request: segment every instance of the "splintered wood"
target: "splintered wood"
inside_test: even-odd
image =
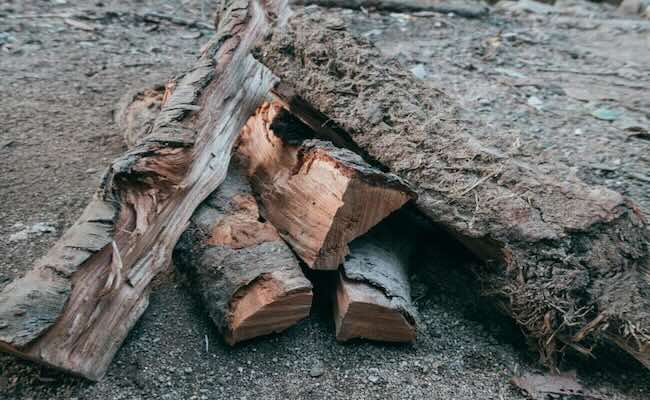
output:
[[[262,219],[250,185],[238,162],[234,161],[224,182],[194,213],[189,227],[176,247],[174,258],[181,271],[188,275],[215,324],[229,344],[283,330],[309,314],[312,295],[310,283],[303,275],[297,261],[272,224]],[[338,340],[357,338],[397,342],[413,341],[415,337],[415,313],[410,303],[407,269],[409,250],[415,245],[404,229],[397,229],[397,238],[388,234],[389,229],[378,227],[370,234],[353,242],[350,257],[343,265],[337,291],[338,305],[335,318]],[[243,130],[242,141],[260,138],[251,136],[250,125],[260,121],[260,113],[267,115],[272,108],[275,115],[268,124],[268,135],[275,147],[271,149],[266,139],[261,146],[249,141],[248,146],[238,146],[237,159],[247,159],[245,150],[275,150],[265,160],[269,166],[279,170],[283,157],[295,157],[294,152],[284,150],[298,147],[313,133],[276,104],[264,104]],[[164,89],[161,85],[155,88],[130,92],[122,99],[116,114],[116,121],[124,133],[125,143],[130,144],[147,132],[165,100]],[[337,152],[332,146],[321,146],[325,151]],[[287,202],[275,205],[280,211]],[[395,222],[388,222],[382,225],[396,226]]]
[[[368,230],[392,212],[399,208],[414,196],[407,184],[395,175],[384,173],[372,167],[351,151],[334,147],[331,143],[318,140],[307,140],[297,145],[286,143],[271,127],[275,125],[283,125],[276,120],[286,114],[278,103],[267,103],[261,107],[242,132],[237,150],[243,160],[252,184],[261,201],[263,216],[271,222],[299,256],[310,268],[324,270],[336,270],[349,252],[348,243]]]
[[[227,343],[232,344],[286,329],[310,314],[313,284],[303,274],[299,259],[308,267],[337,278],[336,289],[331,287],[337,340],[360,338],[394,342],[413,342],[417,333],[417,314],[411,300],[409,282],[414,245],[428,243],[414,237],[415,227],[397,221],[394,212],[410,201],[424,217],[486,263],[474,268],[485,287],[537,342],[543,362],[554,368],[558,350],[570,348],[586,351],[590,344],[609,341],[650,367],[650,236],[646,219],[629,199],[609,190],[589,186],[575,178],[559,180],[475,140],[470,130],[487,128],[463,114],[449,97],[422,84],[367,42],[353,37],[343,27],[327,25],[317,9],[295,14],[286,25],[289,12],[284,1],[224,0],[217,18],[217,31],[194,66],[165,87],[131,93],[116,115],[131,149],[114,161],[107,170],[97,192],[79,219],[32,269],[0,291],[0,350],[96,381],[103,376],[120,345],[148,305],[152,279],[170,268],[172,256],[186,275]]]

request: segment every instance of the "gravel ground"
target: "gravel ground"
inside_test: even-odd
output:
[[[342,345],[335,342],[328,304],[322,298],[311,317],[282,334],[259,339],[231,348],[225,345],[181,277],[173,274],[159,278],[149,307],[117,355],[105,379],[96,384],[73,378],[0,354],[0,399],[249,399],[324,398],[359,399],[521,399],[525,397],[508,383],[512,375],[537,368],[535,357],[514,325],[472,293],[473,279],[458,268],[463,261],[434,253],[421,256],[424,273],[414,277],[414,291],[422,321],[419,339],[415,345],[384,345],[358,341]],[[647,139],[650,82],[649,21],[615,18],[612,7],[579,2],[574,5],[564,4],[543,14],[496,10],[485,20],[469,20],[441,14],[427,17],[331,10],[351,24],[349,28],[374,40],[383,51],[398,58],[418,76],[444,89],[503,134],[503,146],[518,146],[522,158],[560,161],[560,173],[575,173],[593,183],[606,185],[630,196],[648,213],[650,206],[650,143]],[[0,3],[0,204],[0,288],[27,270],[79,215],[95,188],[102,169],[125,147],[112,119],[112,107],[128,89],[160,83],[190,64],[211,31],[167,22],[147,23],[146,12],[156,11],[193,21],[208,21],[215,1],[95,1],[80,5],[72,1],[15,0]],[[647,399],[650,395],[650,374],[618,354],[605,353],[595,363],[572,357],[562,360],[563,370],[577,369],[581,381],[607,399]],[[62,15],[73,14],[71,22]]]

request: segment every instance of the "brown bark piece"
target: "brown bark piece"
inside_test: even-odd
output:
[[[328,17],[317,9],[306,9],[292,18],[287,29],[274,33],[255,52],[255,56],[287,84],[273,90],[277,99],[322,137],[334,135],[355,143],[366,154],[412,184],[418,194],[417,207],[432,220],[443,227],[486,262],[486,266],[478,270],[488,294],[494,295],[538,343],[543,362],[554,367],[556,350],[571,347],[585,351],[602,338],[610,339],[646,365],[650,351],[650,233],[646,219],[630,200],[606,188],[589,186],[576,178],[548,176],[537,168],[481,143],[472,136],[471,131],[488,128],[463,111],[443,92],[431,89],[417,80],[394,60],[387,60],[367,41],[355,38],[341,26],[327,28]]]
[[[269,220],[307,265],[314,269],[331,270],[338,268],[349,251],[347,243],[364,233],[388,215],[413,198],[413,193],[405,182],[394,175],[382,172],[372,167],[351,151],[337,148],[326,142],[315,140],[307,140],[300,145],[287,144],[271,127],[287,125],[275,119],[283,116],[281,105],[275,103],[268,103],[259,108],[243,130],[237,150],[239,155],[244,161],[254,189],[260,198],[264,217]]]
[[[250,57],[250,47],[271,25],[271,14],[283,22],[286,10],[284,2],[246,1],[227,1],[218,32],[208,44],[196,64],[177,80],[174,90],[157,117],[150,133],[133,148],[114,161],[105,174],[96,194],[82,215],[45,256],[23,277],[6,286],[0,294],[0,348],[21,357],[95,380],[104,375],[114,355],[132,327],[147,307],[151,281],[157,274],[169,268],[172,250],[195,209],[224,179],[235,139],[246,121],[267,94],[274,80],[273,76]]]
[[[244,172],[233,162],[225,181],[194,213],[190,226],[183,235],[174,252],[174,258],[180,269],[188,274],[194,286],[199,293],[208,312],[228,343],[232,345],[247,339],[282,331],[309,315],[313,295],[310,282],[305,278],[296,258],[270,223],[260,221],[259,210]]]
[[[414,239],[406,230],[384,221],[367,234],[350,243],[350,254],[341,268],[337,285],[334,312],[337,340],[344,341],[356,338],[362,338],[379,341],[394,342],[411,342],[416,340],[416,312],[411,302],[410,285],[408,280],[409,260],[414,244]]]

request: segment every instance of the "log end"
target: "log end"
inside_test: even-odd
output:
[[[253,338],[283,331],[309,315],[313,296],[311,284],[304,278],[293,284],[275,274],[263,276],[242,290],[232,302],[230,309],[230,321],[228,325],[228,329],[224,334],[225,341],[231,345]]]
[[[366,283],[349,280],[341,275],[337,286],[334,310],[334,316],[336,328],[336,337],[338,341],[346,341],[357,338],[367,339],[377,341],[400,343],[414,342],[416,338],[416,328],[414,316],[390,299],[380,290]]]

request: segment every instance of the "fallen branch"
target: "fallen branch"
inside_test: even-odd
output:
[[[95,380],[102,377],[119,346],[147,306],[151,280],[169,267],[173,248],[195,209],[224,179],[235,139],[248,118],[267,94],[275,78],[249,56],[250,46],[268,30],[271,15],[283,22],[286,9],[284,2],[274,2],[271,10],[267,2],[231,0],[221,19],[218,31],[194,66],[178,79],[172,94],[160,113],[150,133],[134,148],[115,160],[108,169],[95,196],[82,215],[47,254],[23,277],[6,286],[0,294],[0,348],[22,357]]]
[[[472,137],[471,130],[488,129],[480,123],[467,118],[443,92],[429,90],[394,61],[387,60],[367,41],[355,38],[342,27],[323,28],[326,15],[318,9],[306,9],[291,19],[288,29],[273,34],[255,52],[255,56],[284,81],[274,91],[275,97],[319,135],[347,136],[368,155],[414,185],[418,194],[417,207],[487,263],[479,271],[487,288],[538,343],[543,362],[554,368],[559,337],[585,345],[614,337],[613,342],[643,362],[650,353],[650,248],[650,235],[645,218],[631,201],[608,189],[588,186],[577,179],[547,176],[533,167],[481,144]],[[597,324],[589,324],[600,315],[606,315]]]

